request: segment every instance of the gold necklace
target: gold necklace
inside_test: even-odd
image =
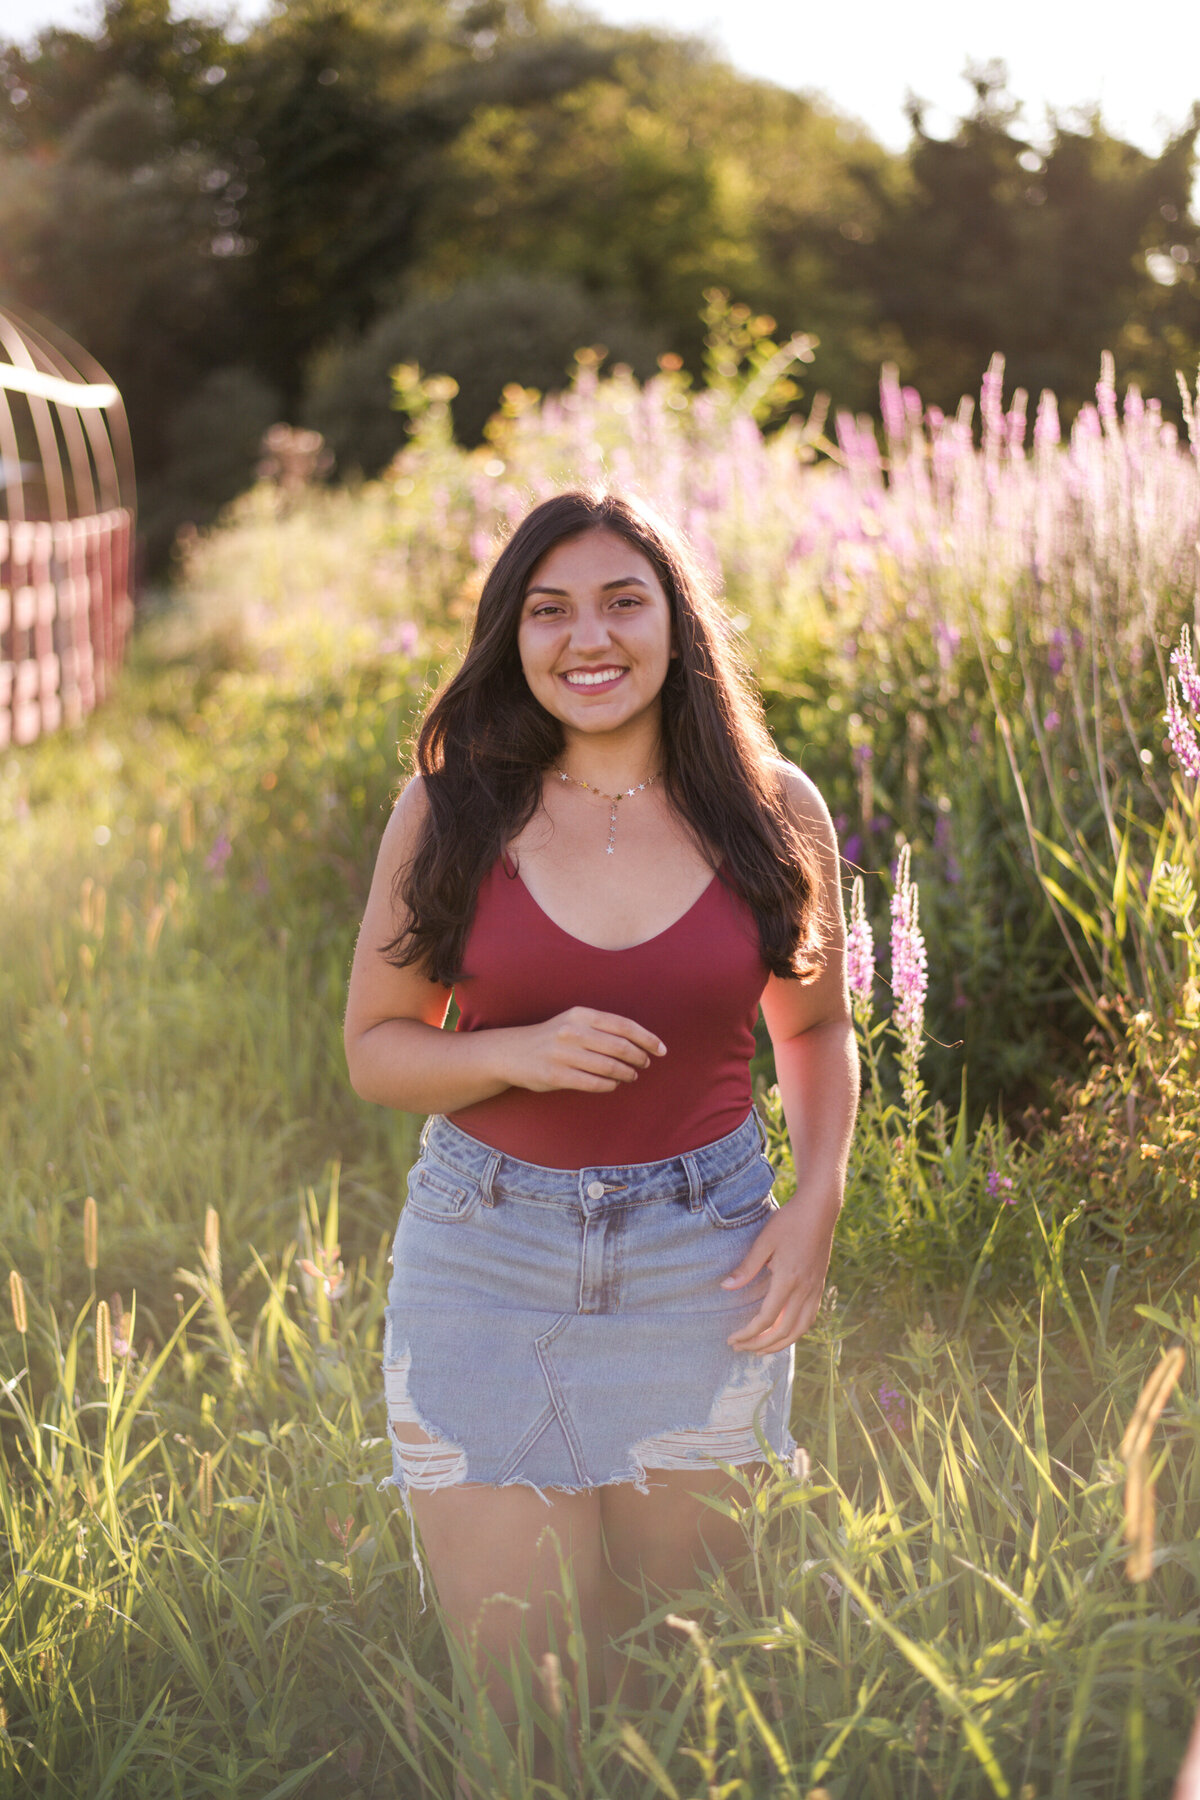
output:
[[[609,837],[605,854],[614,854],[617,810],[620,801],[650,787],[659,779],[661,771],[657,772],[646,780],[615,795],[608,794],[588,783],[572,776],[555,765],[552,770],[565,783],[570,783],[594,793],[608,801],[610,806]]]

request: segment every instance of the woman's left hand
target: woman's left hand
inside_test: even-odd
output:
[[[822,1206],[798,1193],[767,1222],[740,1263],[720,1285],[728,1291],[744,1287],[769,1266],[769,1285],[760,1309],[748,1323],[726,1341],[732,1348],[764,1355],[785,1349],[808,1331],[816,1317],[822,1297],[838,1208]]]

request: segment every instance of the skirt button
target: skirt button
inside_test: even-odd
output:
[[[597,1180],[589,1183],[585,1191],[588,1198],[592,1200],[598,1200],[604,1197],[606,1191],[603,1183]]]

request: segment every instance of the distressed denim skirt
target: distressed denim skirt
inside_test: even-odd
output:
[[[389,1425],[419,1426],[429,1442],[407,1443],[390,1430],[394,1483],[404,1494],[468,1483],[578,1491],[625,1481],[644,1491],[653,1471],[740,1464],[793,1455],[789,1426],[793,1349],[764,1355],[731,1349],[725,1340],[756,1314],[767,1288],[766,1271],[737,1292],[721,1288],[777,1207],[762,1126],[753,1110],[733,1133],[698,1149],[659,1161],[568,1170],[539,1166],[496,1151],[436,1115],[427,1122],[394,1243],[384,1338],[384,1382]]]

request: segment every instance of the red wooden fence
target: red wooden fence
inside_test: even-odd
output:
[[[121,661],[132,616],[130,592],[131,513],[122,508],[65,521],[0,521],[0,748],[28,743],[63,723],[75,724],[106,696],[114,671]]]
[[[131,584],[134,490],[132,454],[121,396],[95,359],[46,321],[19,309],[0,308],[0,506],[6,516],[0,516],[0,748],[28,744],[64,723],[76,724],[107,694],[122,656],[132,617]]]

